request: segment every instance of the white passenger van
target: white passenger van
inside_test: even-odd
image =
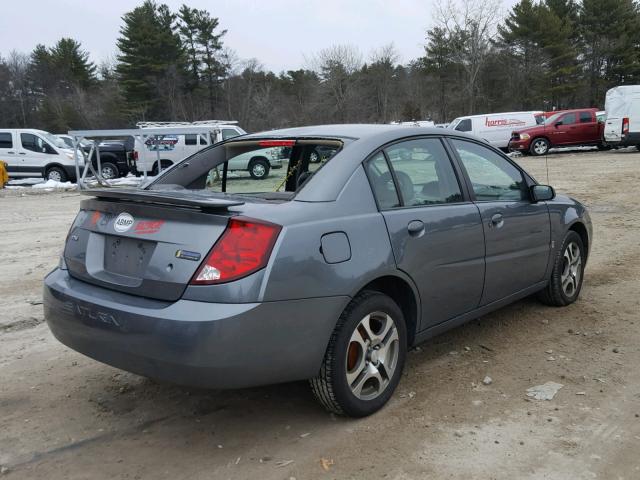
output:
[[[8,166],[8,173],[10,177],[43,177],[47,179],[63,182],[69,180],[75,181],[76,174],[73,150],[66,148],[65,142],[46,131],[34,129],[0,129],[0,159],[6,162]],[[81,165],[85,162],[80,159]]]
[[[631,146],[636,145],[640,150],[640,85],[628,85],[615,87],[607,91],[605,104],[606,119],[603,136],[606,144],[614,147]]]
[[[513,131],[537,125],[536,116],[542,115],[542,111],[528,111],[526,112],[510,112],[467,116],[459,117],[452,121],[447,128],[472,134],[485,140],[492,145],[498,148],[507,149],[510,138]]]

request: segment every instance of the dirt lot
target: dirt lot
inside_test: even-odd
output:
[[[43,322],[40,290],[43,276],[56,264],[68,227],[76,213],[80,197],[74,192],[26,195],[18,191],[0,193],[0,239],[0,464],[6,478],[87,479],[250,479],[326,478],[453,479],[640,479],[640,215],[638,188],[640,181],[640,152],[559,153],[549,157],[549,183],[587,203],[591,211],[596,235],[580,301],[564,310],[546,307],[529,298],[423,344],[409,355],[406,373],[390,405],[374,416],[356,421],[327,415],[314,401],[305,383],[223,392],[191,390],[153,382],[92,361],[56,342]],[[527,399],[525,389],[551,380],[565,385],[551,402]],[[545,160],[526,157],[520,161],[541,181],[546,181]],[[494,380],[489,386],[481,383],[486,374]]]

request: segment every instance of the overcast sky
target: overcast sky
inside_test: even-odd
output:
[[[229,31],[224,38],[224,45],[234,50],[240,59],[258,58],[267,69],[278,71],[309,66],[307,61],[315,52],[334,44],[351,44],[357,46],[366,57],[375,49],[393,42],[403,63],[422,55],[426,29],[432,25],[433,0],[164,0],[175,12],[183,2],[192,7],[206,9],[220,20],[220,26]],[[39,43],[50,46],[63,36],[68,36],[80,41],[96,64],[117,54],[115,42],[119,34],[122,15],[143,2],[139,0],[2,0],[0,36],[0,54],[6,56],[12,49],[28,53]],[[505,8],[513,5],[516,0],[505,0]]]

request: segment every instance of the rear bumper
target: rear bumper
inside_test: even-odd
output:
[[[169,303],[135,297],[88,284],[70,277],[66,271],[55,269],[45,280],[43,295],[45,318],[55,337],[70,348],[106,364],[141,375],[178,384],[210,388],[236,388],[311,378],[317,374],[332,331],[341,312],[349,300],[346,296],[245,304],[218,304],[185,300]]]
[[[607,137],[605,133],[604,139],[606,144],[615,147],[620,147],[633,146],[640,145],[640,132],[630,132],[630,133],[616,138],[612,138],[612,136]]]

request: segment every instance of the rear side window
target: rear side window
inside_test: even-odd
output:
[[[0,133],[0,148],[7,148],[5,149],[13,148],[12,135],[13,134],[9,133],[3,132],[5,133]]]
[[[395,186],[393,178],[385,157],[382,153],[378,153],[365,164],[365,166],[372,188],[380,209],[385,210],[401,206]]]
[[[197,145],[197,135],[193,134],[186,134],[185,137],[185,145]]]
[[[200,135],[199,138],[199,144],[202,145],[208,145],[208,142],[204,135]]]
[[[527,199],[522,173],[518,169],[497,153],[483,146],[471,142],[460,140],[453,140],[452,142],[457,151],[471,182],[477,201],[517,201]]]
[[[385,150],[396,178],[402,201],[403,206],[416,206],[451,203],[462,201],[461,191],[450,160],[440,140],[431,138],[406,141],[392,145]]]
[[[472,123],[471,119],[464,119],[459,122],[455,128],[455,130],[464,132],[468,132],[472,130]]]
[[[593,115],[589,112],[580,112],[579,116],[580,122],[581,123],[590,123],[593,121],[592,116]]]

